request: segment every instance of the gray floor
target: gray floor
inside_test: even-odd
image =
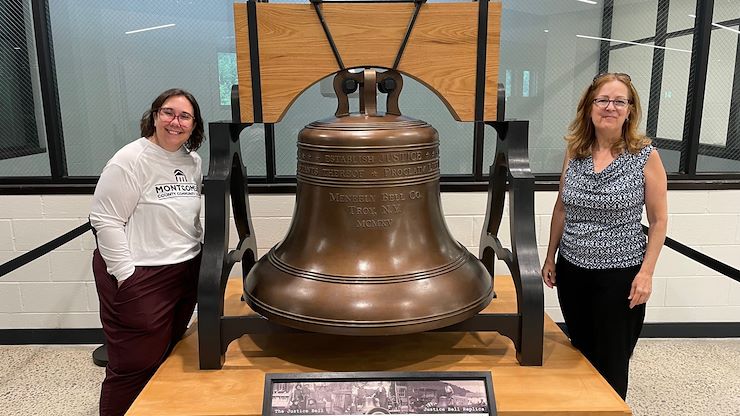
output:
[[[740,339],[705,339],[695,340],[673,339],[669,340],[645,339],[639,342],[632,361],[630,388],[627,401],[636,416],[649,415],[733,415],[740,416]],[[91,353],[95,346],[0,346],[0,416],[57,415],[96,415],[99,386],[105,371],[92,363]]]

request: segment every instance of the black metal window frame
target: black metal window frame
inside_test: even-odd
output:
[[[667,39],[693,34],[690,75],[684,133],[681,141],[655,137],[660,99],[651,99],[647,113],[647,133],[656,140],[657,147],[681,152],[679,172],[669,174],[669,189],[740,189],[740,173],[697,173],[697,160],[699,155],[728,157],[726,147],[699,143],[699,137],[709,54],[709,45],[712,29],[713,0],[697,1],[695,28],[667,33],[667,13],[657,13],[655,36],[633,41],[640,43],[653,43],[664,46]],[[0,177],[0,194],[92,194],[98,176],[70,176],[67,169],[61,116],[54,60],[53,45],[49,14],[48,0],[31,0],[44,116],[51,176]],[[442,191],[461,192],[481,192],[487,190],[488,170],[483,157],[485,142],[483,122],[476,122],[473,131],[472,173],[468,174],[442,175]],[[249,192],[254,193],[290,193],[295,191],[295,176],[276,175],[274,125],[265,124],[266,176],[249,178]],[[740,60],[736,59],[727,143],[727,147],[740,148],[740,67]],[[653,59],[650,97],[659,97],[664,54],[656,51]],[[536,174],[535,190],[557,190],[559,173]],[[603,5],[602,22],[602,37],[610,38],[614,0],[606,0]],[[609,52],[629,45],[612,45],[607,41],[601,41],[599,71],[607,71]],[[671,0],[659,0],[658,7],[666,10]],[[719,23],[730,26],[740,24],[740,18]],[[740,59],[740,41],[738,42],[738,56]]]
[[[739,189],[740,174],[731,174],[697,173],[697,161],[699,155],[710,156],[740,161],[740,115],[740,59],[736,58],[734,71],[727,133],[725,146],[700,143],[701,122],[709,61],[709,52],[711,32],[720,28],[713,25],[714,0],[696,0],[696,21],[695,28],[667,32],[670,0],[659,0],[657,6],[655,35],[630,41],[636,43],[652,44],[665,47],[667,40],[693,34],[688,89],[683,136],[680,140],[657,137],[657,131],[665,50],[661,49],[654,49],[651,78],[649,106],[647,110],[646,133],[659,148],[681,152],[679,171],[669,175],[669,187],[675,189]],[[630,44],[618,44],[612,45],[607,41],[602,41],[599,65],[599,72],[609,71],[609,52],[635,46]],[[604,5],[602,32],[602,38],[610,38],[611,31],[614,0],[605,0]],[[740,26],[740,17],[716,23],[725,26]],[[740,39],[736,51],[736,57],[740,57]]]

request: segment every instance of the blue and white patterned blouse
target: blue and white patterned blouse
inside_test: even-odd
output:
[[[654,146],[648,145],[635,155],[625,151],[600,172],[596,173],[591,155],[581,159],[571,159],[566,170],[562,195],[562,200],[565,206],[565,223],[563,235],[559,247],[559,253],[568,261],[577,266],[590,269],[624,268],[641,264],[645,253],[646,238],[641,229],[641,221],[644,202],[644,167]]]

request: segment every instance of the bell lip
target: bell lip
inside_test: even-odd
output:
[[[480,284],[481,291],[458,298],[459,302],[452,302],[449,308],[440,312],[421,309],[416,309],[410,316],[359,320],[354,318],[358,316],[348,308],[346,317],[333,314],[318,316],[314,307],[306,308],[309,304],[299,302],[296,307],[296,299],[283,297],[259,296],[253,295],[257,286],[266,279],[281,276],[290,280],[304,278],[276,268],[264,256],[245,278],[243,296],[244,300],[253,311],[272,321],[285,326],[311,332],[339,335],[353,335],[366,336],[408,334],[422,332],[442,328],[459,323],[475,315],[487,307],[493,298],[493,283],[485,266],[471,253],[466,251],[465,255],[467,262],[451,272],[428,278],[455,279],[455,271],[463,267],[471,267],[477,271],[471,281]],[[337,289],[341,284],[317,281],[313,281],[325,291]],[[260,264],[267,269],[260,273],[261,277],[257,277],[253,274]],[[390,283],[404,285],[405,282]],[[364,286],[368,283],[357,284]]]
[[[312,319],[295,319],[297,315],[285,311],[273,312],[278,309],[268,307],[245,292],[244,297],[245,301],[253,311],[273,322],[284,326],[312,333],[320,333],[333,335],[360,336],[403,335],[425,332],[443,328],[460,323],[476,315],[487,307],[493,299],[493,287],[490,291],[483,297],[466,308],[446,314],[442,314],[413,319],[390,321],[338,321],[333,323],[328,320]]]

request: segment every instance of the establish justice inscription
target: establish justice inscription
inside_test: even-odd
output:
[[[436,150],[430,151],[421,151],[399,152],[388,153],[366,154],[323,154],[323,162],[329,163],[350,164],[367,164],[388,163],[411,162],[427,160],[436,158]],[[315,159],[317,157],[311,154],[311,158]],[[307,155],[308,152],[302,152]]]
[[[297,170],[299,174],[321,178],[346,179],[361,179],[365,180],[402,178],[439,173],[438,148],[421,150],[388,152],[364,153],[341,153],[335,152],[329,153],[312,150],[300,149],[298,153],[298,165]]]

